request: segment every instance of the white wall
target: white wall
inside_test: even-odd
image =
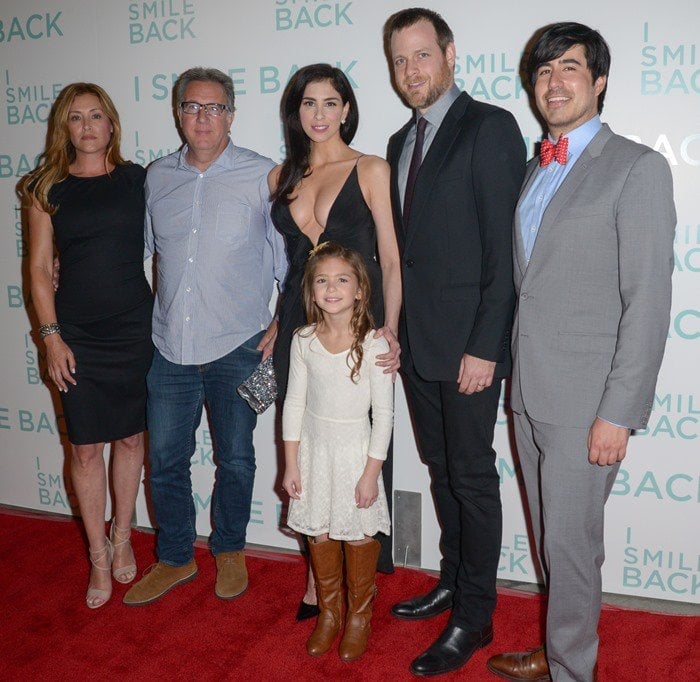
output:
[[[43,147],[48,109],[62,85],[79,80],[97,81],[111,93],[122,117],[125,156],[144,164],[179,147],[170,106],[170,86],[178,73],[193,65],[215,66],[232,74],[238,91],[238,110],[233,128],[234,141],[281,161],[284,151],[278,117],[280,92],[294,68],[314,61],[338,62],[355,84],[362,119],[355,146],[362,151],[383,155],[388,136],[410,116],[393,92],[381,43],[381,26],[388,15],[404,5],[396,1],[356,0],[336,2],[289,0],[148,0],[140,2],[97,0],[39,0],[30,6],[23,0],[4,0],[0,8],[0,210],[5,229],[0,232],[0,493],[1,503],[70,514],[72,500],[64,485],[65,456],[51,393],[39,378],[41,351],[29,335],[31,325],[21,291],[27,291],[25,238],[14,190],[18,177],[29,170]],[[557,20],[577,20],[599,29],[611,45],[613,63],[603,119],[615,130],[662,151],[673,169],[678,215],[674,301],[669,339],[649,429],[634,436],[607,509],[607,561],[604,568],[605,590],[699,603],[700,535],[697,531],[700,484],[697,437],[699,409],[697,355],[699,334],[700,230],[698,191],[700,176],[700,46],[697,42],[700,11],[692,0],[639,1],[629,10],[606,0],[593,0],[562,16],[549,1],[473,4],[450,0],[429,3],[448,20],[456,34],[458,82],[475,97],[508,108],[517,118],[530,151],[541,133],[517,74],[523,47],[537,28]],[[250,542],[296,548],[296,540],[278,527],[281,502],[274,485],[278,474],[273,413],[262,416],[256,434],[258,468],[249,536]],[[513,475],[505,413],[501,414],[496,438],[505,514],[501,577],[535,581],[517,484]],[[395,488],[423,493],[423,565],[429,569],[438,567],[437,529],[424,466],[418,460],[402,391],[397,391]],[[208,533],[209,498],[213,472],[207,427],[200,429],[193,467],[200,534]],[[139,524],[150,523],[142,495],[137,510]]]

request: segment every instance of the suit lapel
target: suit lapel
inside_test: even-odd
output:
[[[519,196],[518,202],[516,206],[513,225],[513,251],[515,255],[515,265],[519,272],[519,281],[524,275],[527,265],[521,227],[520,216],[520,205],[523,199],[527,194],[533,181],[536,176],[536,172],[539,165],[538,157],[534,157],[527,165],[525,177]]]
[[[405,227],[406,246],[408,246],[417,228],[423,210],[432,193],[432,186],[439,181],[439,172],[450,148],[455,141],[461,120],[465,114],[471,97],[465,93],[461,93],[451,106],[437,131],[421,165],[416,180],[411,207],[409,225]]]
[[[403,224],[403,210],[400,197],[401,197],[398,180],[399,176],[399,162],[404,145],[408,132],[413,124],[414,120],[412,117],[399,131],[392,136],[389,147],[389,156],[388,160],[391,170],[391,197],[396,224],[395,229],[400,245],[404,244],[405,238],[405,227]]]

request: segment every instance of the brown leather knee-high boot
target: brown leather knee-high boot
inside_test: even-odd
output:
[[[345,553],[348,608],[344,634],[339,647],[339,657],[346,661],[354,660],[362,656],[366,649],[368,639],[371,631],[370,622],[372,615],[372,604],[375,594],[375,577],[377,562],[380,550],[380,543],[373,539],[360,545],[345,543],[344,548]]]
[[[318,595],[318,603],[320,611],[315,628],[307,641],[307,652],[311,655],[318,656],[327,652],[334,642],[342,624],[342,604],[343,600],[342,589],[343,555],[341,542],[330,539],[319,543],[309,541],[309,549],[312,568],[315,576]]]

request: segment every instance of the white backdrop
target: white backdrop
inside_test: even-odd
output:
[[[178,73],[193,65],[214,66],[230,73],[236,85],[238,110],[232,131],[234,141],[281,161],[284,152],[278,114],[280,96],[287,79],[298,66],[317,61],[333,62],[345,70],[356,90],[362,120],[354,147],[383,156],[388,136],[408,119],[409,112],[393,93],[381,42],[381,28],[388,15],[405,4],[391,0],[347,0],[339,2],[306,0],[61,0],[37,0],[28,10],[26,0],[3,0],[0,10],[0,211],[4,226],[0,238],[0,503],[67,514],[74,510],[74,498],[66,488],[63,425],[56,400],[43,381],[41,351],[30,334],[31,305],[26,277],[26,234],[14,190],[18,178],[32,168],[43,147],[48,110],[60,89],[70,82],[88,79],[106,87],[122,116],[124,155],[144,165],[180,146],[172,115],[170,88]],[[633,12],[607,0],[589,0],[572,15],[553,14],[551,2],[466,3],[462,0],[429,3],[447,19],[456,34],[458,84],[476,98],[505,107],[517,117],[530,152],[541,133],[517,73],[524,46],[537,28],[557,20],[577,20],[599,29],[612,47],[613,63],[603,119],[617,131],[663,152],[673,170],[678,219],[671,329],[649,428],[634,437],[607,507],[605,589],[609,591],[700,603],[700,535],[697,531],[700,488],[697,439],[700,404],[697,360],[700,335],[700,226],[698,192],[700,176],[700,12],[696,0],[638,1]],[[261,418],[255,436],[258,466],[248,541],[284,547],[297,547],[297,541],[279,525],[282,503],[277,493],[278,455],[275,444],[275,416],[272,410]],[[496,437],[505,519],[500,577],[536,581],[510,449],[506,413],[501,411]],[[402,390],[397,389],[394,488],[422,493],[422,565],[429,569],[438,567],[437,529],[425,468],[418,459]],[[205,424],[200,430],[192,468],[200,534],[208,534],[210,496],[213,473],[211,439]],[[144,494],[136,507],[138,524],[150,524]]]

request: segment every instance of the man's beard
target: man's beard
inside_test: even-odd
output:
[[[427,91],[420,99],[413,98],[408,94],[404,95],[412,108],[426,109],[431,106],[449,90],[453,82],[452,71],[447,65],[439,81],[431,83]],[[417,96],[419,93],[415,93]]]

